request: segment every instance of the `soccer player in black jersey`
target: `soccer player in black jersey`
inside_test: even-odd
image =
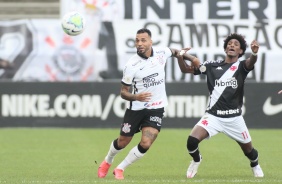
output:
[[[210,60],[203,62],[199,68],[195,68],[195,70],[191,72],[191,66],[187,65],[184,58],[179,56],[178,61],[180,68],[183,73],[194,73],[194,75],[203,74],[207,75],[207,84],[210,96],[209,97],[209,103],[205,113],[197,124],[195,125],[190,134],[187,141],[187,148],[189,153],[193,159],[190,164],[187,171],[187,178],[192,178],[197,174],[198,168],[202,160],[202,157],[199,150],[199,144],[202,140],[207,139],[219,133],[223,133],[238,143],[245,155],[250,161],[251,168],[255,177],[263,177],[264,174],[258,162],[259,155],[257,150],[253,147],[248,129],[243,118],[241,109],[243,102],[245,80],[249,72],[254,69],[254,66],[257,60],[259,45],[257,41],[253,40],[250,45],[252,53],[248,59],[240,61],[239,58],[244,55],[247,45],[246,41],[242,35],[235,33],[228,35],[224,42],[224,50],[226,55],[224,60]]]

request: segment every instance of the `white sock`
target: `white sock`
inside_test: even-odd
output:
[[[116,150],[113,144],[113,141],[110,146],[110,148],[106,157],[105,156],[105,161],[110,164],[112,164],[115,156],[123,149],[119,150]]]
[[[130,165],[144,156],[146,154],[141,153],[138,149],[138,146],[134,146],[136,147],[132,148],[126,157],[117,167],[119,169],[126,170],[124,169]]]

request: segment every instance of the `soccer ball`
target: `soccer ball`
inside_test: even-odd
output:
[[[72,12],[66,13],[63,17],[61,22],[62,26],[63,29],[65,33],[71,36],[75,36],[81,34],[83,32],[85,25],[85,21],[84,17],[78,12],[74,11]]]

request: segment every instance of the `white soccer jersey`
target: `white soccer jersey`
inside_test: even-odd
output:
[[[151,109],[161,108],[167,106],[167,99],[165,85],[165,67],[166,61],[172,54],[171,50],[167,47],[163,48],[158,48],[152,47],[152,55],[148,58],[141,57],[140,55],[136,54],[130,58],[126,65],[125,65],[123,73],[122,84],[133,87],[132,93],[136,94],[144,92],[149,92],[152,94],[150,102],[131,101],[128,108],[132,110]]]

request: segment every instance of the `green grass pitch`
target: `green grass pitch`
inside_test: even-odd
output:
[[[126,180],[120,181],[115,180],[112,171],[120,162],[132,147],[138,143],[141,134],[136,134],[133,140],[116,158],[106,178],[100,180],[97,176],[97,169],[100,163],[104,158],[113,139],[117,137],[119,133],[119,129],[87,129],[17,128],[0,128],[0,184],[6,183],[17,184],[80,184],[105,183],[175,183],[194,183],[198,184],[215,183],[220,183],[224,184],[229,183],[267,183],[271,184],[276,183],[282,183],[282,163],[281,159],[282,147],[282,129],[269,130],[261,129],[251,129],[250,132],[253,140],[253,144],[260,154],[260,164],[264,171],[265,177],[260,179],[254,178],[251,171],[248,160],[243,154],[239,146],[233,141],[221,133],[209,140],[204,140],[200,145],[200,149],[203,157],[203,161],[195,178],[191,179],[186,179],[186,171],[191,159],[186,150],[186,139],[191,129],[162,129],[156,141],[143,158],[127,168],[124,174]]]

